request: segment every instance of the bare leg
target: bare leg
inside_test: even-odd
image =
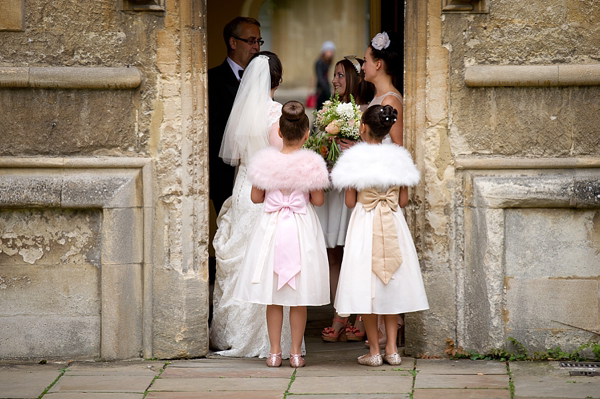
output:
[[[344,247],[338,246],[334,248],[327,248],[330,276],[330,291],[333,304],[334,303],[337,290],[338,283],[342,260]],[[340,332],[345,327],[345,323],[338,321],[342,318],[334,310],[334,320],[331,327],[336,334]],[[332,334],[325,333],[325,329],[323,334],[330,335]]]
[[[335,300],[335,295],[337,291],[337,288],[341,266],[344,248],[342,246],[338,246],[334,248],[327,248],[327,252],[329,265],[330,277],[330,291],[332,300],[332,304]]]
[[[396,343],[397,334],[398,330],[398,315],[394,314],[395,315],[385,315],[383,316],[385,324],[385,328],[387,337],[386,349],[385,347],[386,354],[398,353],[398,349]]]
[[[270,344],[270,353],[277,354],[281,352],[281,335],[283,319],[283,307],[278,305],[267,305],[266,315],[267,321],[267,326]]]
[[[301,354],[302,342],[305,330],[307,317],[307,310],[306,306],[294,306],[290,308],[290,322],[292,339],[291,350],[290,350],[292,354]]]
[[[377,315],[373,314],[365,314],[362,316],[365,327],[366,333],[369,341],[370,357],[380,353],[380,349],[378,343],[378,336]]]

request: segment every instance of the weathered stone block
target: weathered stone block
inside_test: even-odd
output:
[[[115,208],[113,209],[105,209],[103,213],[102,240],[102,261],[103,265],[110,264],[122,264],[139,263],[143,262],[143,208]]]
[[[143,288],[142,266],[138,263],[129,265],[103,265],[102,272],[102,297],[111,297],[110,301],[102,300],[102,359],[124,359],[142,356]]]
[[[100,268],[90,265],[66,265],[44,266],[17,265],[13,266],[0,265],[0,292],[2,296],[2,305],[0,309],[0,317],[21,315],[36,316],[96,316],[100,315],[101,300],[100,295]]]
[[[97,358],[100,354],[100,332],[101,328],[100,315],[92,316],[44,316],[34,315],[30,316],[13,315],[9,316],[0,316],[0,335],[3,343],[0,347],[0,358],[23,357],[38,356],[64,358]]]
[[[600,154],[600,136],[599,132],[600,120],[600,102],[597,100],[600,95],[600,87],[579,87],[571,89],[573,98],[573,155],[596,155]]]
[[[14,156],[47,154],[52,155],[91,154],[115,152],[124,153],[137,150],[135,100],[136,94],[132,91],[95,90],[91,91],[27,89],[0,90],[0,107],[8,112],[0,112],[0,124],[3,128],[3,138],[0,142],[0,156]]]
[[[35,206],[56,207],[60,206],[62,179],[61,175],[51,176],[46,176],[33,174],[26,171],[19,171],[19,173],[0,171],[0,207],[23,207]]]
[[[24,27],[25,17],[24,0],[3,0],[1,5],[2,11],[0,14],[0,31],[23,31]]]
[[[511,336],[535,350],[542,350],[559,345],[563,347],[576,345],[575,337],[583,333],[556,322],[564,323],[591,330],[596,330],[600,327],[599,285],[597,279],[581,279],[569,277],[564,279],[548,279],[540,278],[534,279],[512,278],[507,281],[506,306],[505,318],[507,336]],[[585,332],[584,336],[589,338],[589,334]],[[563,333],[570,329],[568,334]],[[578,341],[582,342],[581,336]]]
[[[63,192],[61,206],[69,208],[88,208],[92,207],[105,208],[117,208],[140,207],[143,205],[141,177],[135,170],[131,171],[105,169],[93,171],[87,170],[82,172],[74,171],[66,171],[63,186]]]
[[[67,264],[75,264],[100,266],[100,237],[101,215],[97,210],[76,211],[70,210],[46,209],[42,210],[20,209],[11,210],[0,208],[0,270],[3,265],[15,265],[34,264],[53,268]]]
[[[523,279],[554,277],[590,277],[594,278],[600,276],[600,212],[568,209],[507,209],[505,214],[506,266],[506,274],[511,277]]]
[[[208,349],[208,287],[206,282],[190,271],[186,274],[170,268],[155,267],[153,280],[154,286],[154,301],[153,305],[154,335],[153,345],[154,355],[159,358],[188,358],[204,356]],[[174,291],[178,295],[173,295]]]

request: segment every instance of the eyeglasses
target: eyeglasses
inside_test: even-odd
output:
[[[245,39],[237,37],[234,36],[235,39],[242,41],[252,46],[253,46],[256,44],[258,44],[260,46],[264,45],[264,43],[265,43],[263,39],[255,39],[253,38],[249,39]]]

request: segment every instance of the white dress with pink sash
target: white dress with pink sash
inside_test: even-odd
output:
[[[315,153],[307,150],[300,150],[290,154],[283,154],[271,147],[258,153],[249,166],[248,176],[254,186],[266,190],[264,211],[258,220],[251,235],[233,297],[246,302],[292,306],[315,306],[324,305],[330,302],[328,262],[323,232],[313,206],[309,200],[309,192],[326,188],[329,184],[328,174],[324,160]]]

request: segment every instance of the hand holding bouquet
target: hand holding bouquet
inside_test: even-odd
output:
[[[352,96],[350,103],[341,103],[337,94],[329,100],[324,102],[322,110],[315,111],[314,132],[305,143],[304,147],[315,151],[324,157],[330,167],[334,165],[338,158],[341,152],[336,139],[345,139],[353,141],[360,140],[359,128],[361,113]]]

